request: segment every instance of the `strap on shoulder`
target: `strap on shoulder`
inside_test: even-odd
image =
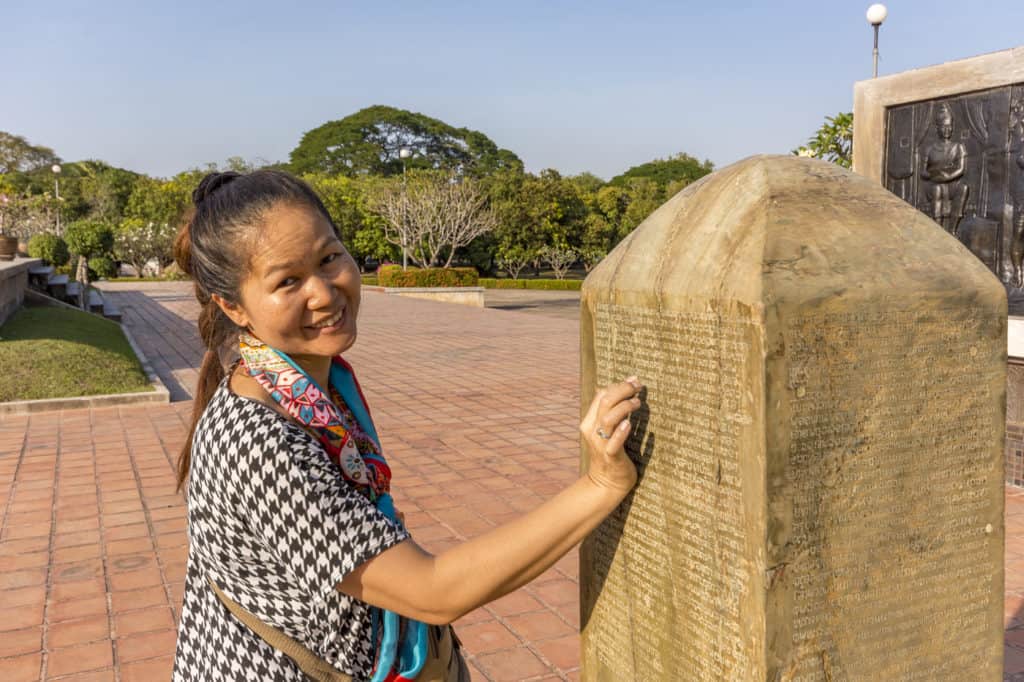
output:
[[[258,618],[222,592],[213,580],[208,580],[210,587],[219,599],[235,617],[269,645],[292,659],[305,675],[316,682],[353,682],[353,677],[338,670],[325,660],[317,655],[301,643]]]

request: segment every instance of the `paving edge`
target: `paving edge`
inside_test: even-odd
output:
[[[120,328],[142,367],[152,388],[150,392],[128,393],[19,401],[15,401],[0,403],[0,417],[24,415],[33,413],[63,410],[170,403],[170,396],[168,390],[127,328],[121,323]]]

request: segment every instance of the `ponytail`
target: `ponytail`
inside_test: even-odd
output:
[[[190,469],[192,444],[197,425],[206,407],[226,374],[221,358],[221,352],[236,335],[238,330],[214,301],[209,300],[204,306],[200,314],[199,321],[200,335],[207,347],[201,366],[193,402],[191,420],[188,435],[179,454],[177,469],[177,491],[181,491],[187,480]]]

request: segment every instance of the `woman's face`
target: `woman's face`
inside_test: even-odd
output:
[[[356,338],[356,320],[360,302],[360,275],[357,265],[336,235],[330,223],[315,209],[295,204],[281,203],[266,211],[263,227],[253,246],[249,275],[241,285],[239,306],[228,313],[236,323],[251,330],[259,339],[290,356],[301,365],[339,354],[351,347]]]

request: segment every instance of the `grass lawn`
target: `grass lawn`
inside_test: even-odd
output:
[[[119,325],[93,314],[54,307],[26,306],[15,313],[0,329],[0,402],[19,400],[70,397],[148,391],[152,389]]]

